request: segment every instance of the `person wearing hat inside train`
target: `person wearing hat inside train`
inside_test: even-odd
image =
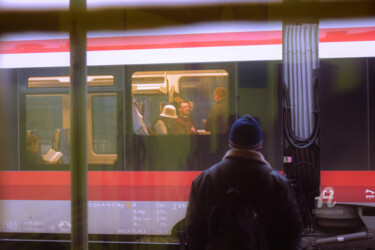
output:
[[[176,112],[176,108],[172,105],[165,105],[158,119],[154,124],[152,127],[153,132],[157,135],[167,135],[176,134],[175,126],[174,125],[177,118]]]
[[[244,249],[291,250],[298,249],[301,237],[302,225],[300,213],[294,194],[285,178],[276,171],[272,169],[260,151],[262,144],[262,132],[259,123],[251,116],[247,114],[236,121],[231,128],[229,135],[229,149],[221,161],[211,167],[196,177],[192,184],[185,223],[186,239],[190,249],[199,250],[216,249]],[[227,219],[228,213],[234,214],[233,220]]]

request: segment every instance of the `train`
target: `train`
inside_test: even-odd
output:
[[[91,239],[109,239],[144,242],[177,242],[177,233],[185,216],[192,181],[200,173],[221,159],[228,148],[228,133],[210,133],[205,130],[204,121],[215,102],[213,92],[218,86],[227,89],[230,122],[248,112],[261,123],[264,138],[262,152],[273,167],[291,179],[303,212],[306,229],[303,241],[304,249],[329,246],[338,242],[363,246],[374,244],[375,220],[375,157],[373,153],[375,148],[375,18],[350,20],[325,20],[309,25],[292,24],[288,26],[280,22],[268,22],[208,23],[125,32],[89,32],[87,38],[87,83],[88,229]],[[62,33],[27,33],[3,35],[0,42],[1,141],[0,146],[0,233],[7,238],[65,239],[71,231],[70,210],[70,127],[71,117],[69,65],[69,36]],[[199,134],[153,135],[150,130],[166,105],[174,104],[180,100],[191,103],[191,116]],[[31,163],[27,157],[27,138],[30,134],[39,137],[38,153],[44,158],[51,148],[63,154],[56,163]],[[304,48],[303,58],[296,53]],[[302,76],[308,80],[302,84]]]

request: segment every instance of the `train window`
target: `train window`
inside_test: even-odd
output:
[[[93,131],[92,130],[93,137],[93,152],[100,154],[116,154],[116,134],[117,128],[116,105],[116,96],[92,96],[92,111],[93,119],[92,117]]]
[[[210,110],[215,104],[215,97],[214,93],[215,89],[225,91],[228,89],[228,74],[226,71],[222,71],[215,74],[206,74],[203,76],[198,77],[194,76],[186,76],[181,78],[179,82],[179,88],[182,99],[191,101],[195,105],[193,105],[191,114],[194,121],[196,121],[195,125],[197,130],[201,133],[204,133],[205,130],[212,131],[216,129],[216,133],[223,133],[227,132],[226,129],[220,129],[213,128],[214,124],[204,124],[202,121],[207,119],[209,115]],[[227,101],[226,103],[224,109],[229,109]],[[226,95],[226,92],[218,94],[221,95]]]
[[[70,81],[70,77],[68,76],[55,76],[51,77],[30,77],[28,80],[28,88],[38,88],[59,87],[69,87]],[[89,87],[104,86],[114,86],[114,77],[111,75],[91,75],[87,77],[87,83]]]
[[[70,119],[70,113],[69,109],[70,105],[70,99],[68,94],[48,94],[43,95],[26,95],[26,163],[32,165],[43,165],[46,163],[50,163],[69,164],[70,160],[69,135]]]
[[[88,158],[90,163],[112,164],[117,158],[116,151],[117,153],[117,96],[114,94],[89,94],[88,113]]]
[[[216,103],[220,103],[220,110],[223,111],[224,115],[229,116],[229,105],[226,100],[229,83],[228,71],[218,69],[215,70],[155,71],[135,72],[132,76],[133,114],[133,128],[135,133],[143,135],[147,134],[152,135],[179,134],[195,134],[226,133],[229,125],[227,124],[228,116],[220,120],[215,118],[210,112]],[[178,120],[180,116],[189,117],[189,124],[180,128]],[[181,104],[186,106],[183,112]],[[221,89],[213,94],[215,89]],[[190,129],[192,123],[194,129]]]
[[[26,95],[26,127],[28,134],[34,135],[39,137],[39,149],[42,154],[46,154],[52,146],[54,132],[56,128],[63,128],[63,107],[62,103],[68,98],[66,95],[62,96],[52,95],[44,96],[46,95]]]
[[[27,83],[28,88],[33,88],[33,94],[26,94],[26,128],[28,135],[26,138],[26,158],[33,160],[25,160],[28,164],[32,163],[34,158],[38,159],[38,163],[43,164],[41,157],[45,158],[47,154],[51,149],[62,153],[61,159],[53,163],[66,164],[70,164],[70,117],[71,113],[70,106],[70,94],[55,94],[57,89],[52,89],[48,90],[48,88],[69,87],[70,81],[69,76],[54,76],[52,77],[29,77]],[[117,160],[117,135],[118,131],[117,108],[117,94],[109,93],[107,88],[105,93],[91,93],[89,88],[87,120],[88,142],[87,146],[88,152],[88,164],[98,164],[111,165]],[[90,75],[88,78],[88,87],[101,87],[114,86],[114,76],[110,75]],[[36,154],[32,154],[28,146],[34,139],[30,135],[39,138],[38,143],[38,150],[35,150]],[[34,90],[43,91],[43,94],[34,94]]]

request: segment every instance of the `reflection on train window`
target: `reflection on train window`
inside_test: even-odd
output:
[[[40,154],[46,154],[48,150],[52,147],[52,143],[55,129],[58,128],[63,128],[63,99],[67,97],[63,96],[48,96],[30,95],[26,97],[26,129],[28,133],[37,136],[39,139]]]
[[[158,71],[136,72],[132,75],[133,114],[133,127],[134,133],[142,135],[162,135],[226,133],[228,128],[229,106],[227,99],[227,92],[229,84],[228,71],[217,69],[219,70],[197,70],[175,71]],[[215,96],[220,92],[222,96],[218,98]],[[222,89],[218,92],[215,89]]]
[[[116,145],[117,120],[116,111],[116,96],[102,96],[97,95],[92,97],[93,131],[93,151],[98,154],[114,154],[117,152]]]
[[[62,153],[62,157],[55,163],[64,164],[70,164],[70,127],[71,125],[70,94],[55,94],[56,90],[51,88],[62,87],[69,87],[70,83],[70,76],[54,76],[50,77],[28,77],[28,88],[33,88],[33,92],[37,90],[43,91],[43,94],[26,94],[26,126],[27,134],[39,137],[39,149],[35,158],[45,157],[48,152],[52,149]],[[114,76],[110,75],[90,75],[88,78],[88,88],[87,135],[88,164],[96,164],[111,165],[117,160],[117,135],[118,131],[117,106],[117,97],[115,93],[109,93],[108,86],[114,86]],[[26,139],[26,148],[27,158],[30,155],[27,146],[29,135]],[[98,87],[105,87],[105,93],[96,92],[101,88]],[[92,87],[95,87],[96,94],[91,93]],[[48,90],[55,93],[47,93]]]
[[[89,94],[88,103],[88,162],[92,164],[113,164],[117,158],[117,126],[118,122],[117,117],[117,97],[115,94],[105,93],[101,94]]]

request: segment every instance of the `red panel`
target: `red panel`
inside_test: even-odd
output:
[[[140,172],[102,171],[93,171],[88,173],[88,196],[89,200],[99,200],[108,201],[112,200],[121,201],[187,201],[189,194],[192,181],[200,172],[198,171],[174,171],[166,172],[150,171]],[[70,173],[65,171],[46,171],[40,172],[37,171],[33,172],[0,172],[0,200],[70,200]],[[322,192],[327,187],[333,188],[333,201],[342,202],[375,202],[375,171],[321,171],[321,180]],[[324,193],[328,196],[332,193]]]
[[[15,186],[2,186],[0,193],[0,200],[70,200],[70,186],[64,185],[66,186],[62,186],[52,185],[48,186],[44,185],[45,186],[35,185],[31,186],[25,185],[19,185]]]
[[[190,186],[192,181],[201,171],[122,171],[88,171],[88,181],[89,185],[104,186],[171,186],[186,185]],[[57,186],[62,185],[70,185],[70,171],[30,171],[25,172],[21,171],[5,171],[0,173],[0,186],[8,186],[21,185],[30,186],[34,185],[43,186],[49,186],[53,185]]]
[[[332,188],[333,192],[333,198],[332,202],[375,202],[375,171],[322,171],[321,176],[321,189],[323,193],[326,187]],[[327,192],[325,196],[329,196]],[[327,199],[323,199],[323,201],[327,201]]]
[[[93,200],[120,201],[188,201],[191,185],[188,186],[140,186],[142,187],[136,186],[123,186],[119,187],[101,186],[89,186],[88,195],[89,200]]]
[[[355,202],[374,203],[375,201],[375,185],[371,186],[362,187],[356,186],[331,186],[333,185],[326,186],[322,186],[322,194],[321,194],[323,202],[327,202],[329,199],[330,194],[332,194],[332,198],[331,202],[342,202],[351,203]],[[327,191],[324,195],[323,193],[326,187],[331,187],[334,193],[330,193],[330,191]],[[325,197],[322,196],[325,195]]]
[[[174,171],[164,172],[159,171],[131,172],[109,171],[90,171],[88,174],[88,196],[89,200],[114,200],[151,201],[184,201],[188,200],[191,184],[193,180],[200,172],[196,171]],[[0,172],[0,200],[70,200],[70,172],[62,171],[37,171],[33,172]]]
[[[88,177],[89,185],[108,186],[179,186],[181,185],[186,186],[190,186],[193,179],[201,172],[197,171],[132,171],[128,172],[112,171],[99,171],[101,172],[89,171]]]
[[[356,28],[338,28],[320,29],[319,32],[319,42],[341,42],[364,41],[375,41],[375,27],[358,27]]]
[[[187,201],[189,196],[190,186],[121,186],[90,186],[88,188],[88,199],[91,201]],[[70,200],[70,186],[62,186],[52,185],[47,187],[45,186],[33,186],[21,185],[19,186],[7,186],[0,191],[0,200]]]
[[[36,185],[41,186],[53,186],[51,185],[60,186],[70,186],[70,171],[0,171],[0,188],[3,189],[3,186],[32,186]]]
[[[322,171],[321,174],[321,185],[324,186],[351,186],[349,187],[358,186],[375,186],[375,171]]]

